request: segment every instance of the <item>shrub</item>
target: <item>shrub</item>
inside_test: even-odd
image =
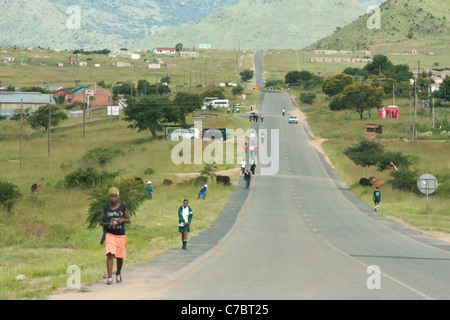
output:
[[[376,142],[371,141],[367,140],[363,140],[357,145],[353,147],[350,147],[344,150],[344,154],[350,158],[354,163],[363,167],[369,167],[377,164],[379,157],[384,151],[384,149],[382,145]]]
[[[93,187],[111,180],[118,176],[118,172],[113,172],[103,171],[101,172],[91,167],[84,169],[81,168],[65,177],[65,184],[66,188],[76,188],[87,189]]]
[[[300,101],[304,103],[312,105],[314,102],[316,98],[316,94],[312,93],[302,93],[300,97]]]
[[[17,186],[13,184],[8,182],[0,181],[0,203],[9,213],[16,201],[17,200],[22,196]]]
[[[114,147],[98,147],[88,151],[83,155],[82,160],[88,165],[96,165],[94,164],[104,165],[109,161],[119,155],[124,154],[124,153],[121,149]]]
[[[417,170],[413,170],[413,171],[406,167],[402,167],[398,171],[394,171],[390,172],[390,176],[394,178],[388,182],[392,187],[394,189],[403,191],[412,192],[418,193],[417,182],[419,175]]]

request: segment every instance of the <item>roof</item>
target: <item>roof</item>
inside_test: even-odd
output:
[[[53,92],[54,95],[56,92],[63,91],[70,94],[74,94],[75,93],[69,90],[64,88],[61,88]]]
[[[155,49],[160,50],[176,50],[176,48],[175,47],[171,48],[173,47],[158,47]]]
[[[0,92],[0,103],[21,103],[22,100],[24,104],[49,104],[47,103],[55,104],[55,100],[52,94],[43,94],[39,92]]]

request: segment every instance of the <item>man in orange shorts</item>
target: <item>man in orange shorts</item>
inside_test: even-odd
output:
[[[110,201],[109,205],[104,206],[101,211],[100,221],[100,225],[106,228],[105,251],[107,258],[107,271],[108,275],[107,284],[111,285],[113,281],[112,274],[114,257],[117,262],[116,281],[118,283],[122,282],[121,272],[123,261],[126,257],[126,252],[125,247],[127,246],[125,234],[125,224],[130,223],[130,217],[126,205],[122,204],[118,202],[119,194],[119,190],[116,188],[110,188],[108,193]]]

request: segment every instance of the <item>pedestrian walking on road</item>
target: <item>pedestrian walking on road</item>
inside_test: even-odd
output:
[[[250,169],[252,173],[252,175],[255,175],[256,164],[255,160],[252,160],[251,169]]]
[[[106,228],[105,241],[105,251],[107,258],[107,275],[108,273],[107,284],[110,285],[113,283],[112,272],[114,259],[116,259],[117,266],[116,275],[116,282],[118,283],[122,282],[121,271],[123,265],[123,261],[126,257],[126,251],[125,249],[127,245],[125,234],[125,224],[130,223],[130,217],[126,205],[122,204],[118,202],[119,196],[119,190],[114,187],[109,189],[109,195],[110,203],[102,208],[100,218],[100,225]]]
[[[207,186],[207,184],[206,184],[202,186],[199,191],[198,198],[196,199],[200,199],[200,197],[203,197],[204,200],[206,196]]]
[[[190,231],[190,226],[192,221],[193,215],[193,214],[192,210],[188,204],[188,199],[184,199],[182,207],[181,205],[178,211],[179,223],[179,232],[181,233],[182,243],[182,249],[185,250],[187,249],[188,235]]]
[[[264,120],[264,114],[263,115],[262,113],[260,117],[262,123]]]
[[[246,164],[246,162],[244,158],[241,163],[241,170],[243,176],[245,174]]]
[[[244,179],[246,183],[246,188],[248,189],[250,184],[251,176],[249,171],[248,170],[247,168],[246,171],[244,175]]]
[[[283,117],[285,114],[285,110],[286,112],[285,108],[283,108],[282,113]]]
[[[381,198],[381,193],[378,187],[376,187],[376,190],[375,188],[373,196],[375,211],[378,211],[379,207],[379,205]]]

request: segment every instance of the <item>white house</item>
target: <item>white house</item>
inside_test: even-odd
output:
[[[157,54],[172,54],[176,53],[176,48],[174,47],[158,47],[154,49],[153,48],[153,52]]]

